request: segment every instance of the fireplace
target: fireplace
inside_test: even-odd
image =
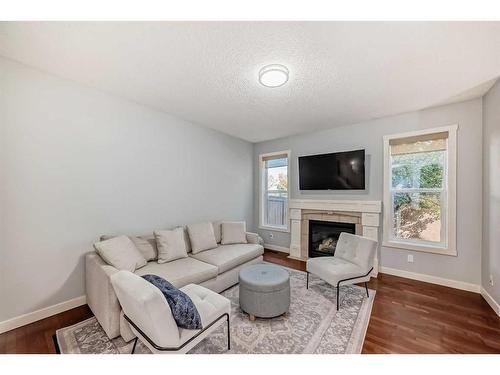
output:
[[[309,257],[332,256],[334,255],[337,242],[341,232],[345,232],[355,234],[355,224],[349,223],[333,222],[327,221],[309,220],[309,234],[308,255]]]

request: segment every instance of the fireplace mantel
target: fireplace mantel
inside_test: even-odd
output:
[[[300,199],[291,199],[289,202],[289,209],[308,209],[327,210],[351,212],[381,213],[381,201],[346,200],[322,200]]]
[[[325,218],[331,217],[348,213],[355,213],[362,218],[360,220],[361,229],[360,234],[365,237],[379,241],[379,229],[380,215],[382,206],[381,201],[349,200],[324,200],[302,199],[291,199],[289,202],[289,212],[291,239],[290,248],[290,258],[305,260],[307,259],[307,248],[303,248],[306,244],[303,240],[304,232],[304,227],[308,221],[303,216],[304,211],[310,214],[312,210],[319,215],[324,215]],[[374,267],[374,276],[378,271],[378,256],[376,256]]]

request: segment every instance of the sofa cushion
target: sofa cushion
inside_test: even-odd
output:
[[[172,261],[178,259],[187,257],[186,243],[184,237],[184,230],[181,226],[173,230],[166,230],[154,231],[158,249],[158,263],[163,263]]]
[[[157,248],[156,241],[154,235],[145,235],[143,236],[128,236],[132,241],[141,253],[147,262],[148,261],[153,260],[157,258]],[[116,235],[103,235],[99,238],[102,241],[117,237]]]
[[[189,255],[191,257],[215,266],[218,268],[218,273],[220,274],[232,269],[263,254],[264,250],[262,246],[257,244],[235,244],[231,245],[222,245],[214,249],[208,250],[195,254]]]
[[[165,279],[175,286],[179,288],[190,283],[198,284],[208,280],[217,276],[218,270],[216,266],[206,263],[190,257],[178,259],[167,263],[160,264],[156,262],[150,262],[145,266],[134,272],[140,276],[151,274],[157,275]]]
[[[186,249],[186,250],[189,254],[192,250],[191,243],[189,237],[188,231],[186,226],[181,226],[177,228],[182,228],[184,233],[184,238]]]
[[[221,244],[225,245],[230,244],[238,244],[247,243],[246,234],[246,222],[222,222],[221,229],[222,227],[222,237]]]
[[[146,265],[146,261],[133,242],[126,236],[119,236],[107,240],[95,243],[94,247],[97,252],[105,262],[120,270],[125,270],[133,272],[137,269]]]
[[[206,250],[211,249],[217,247],[217,244],[212,223],[208,222],[201,223],[191,224],[187,226],[193,254]]]
[[[222,235],[222,231],[221,227],[222,221],[213,221],[212,224],[214,230],[214,234],[216,239],[217,244],[221,243]]]

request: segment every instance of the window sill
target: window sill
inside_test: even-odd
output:
[[[398,249],[411,250],[429,253],[452,256],[457,256],[456,249],[452,248],[436,246],[428,245],[422,245],[401,241],[389,241],[385,240],[382,244],[383,247],[389,247]]]
[[[289,228],[281,227],[277,227],[269,226],[259,225],[259,229],[273,231],[283,232],[288,233],[290,232]]]

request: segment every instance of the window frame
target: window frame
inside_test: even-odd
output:
[[[290,232],[289,210],[288,206],[290,199],[290,171],[291,157],[290,159],[291,151],[289,150],[283,150],[285,151],[280,151],[262,154],[259,155],[259,229],[283,232]],[[287,165],[287,193],[285,219],[286,226],[284,227],[265,224],[265,217],[264,219],[265,211],[264,205],[265,203],[265,199],[264,195],[267,190],[266,188],[265,161],[266,158],[278,156],[286,156],[288,160]]]
[[[456,243],[456,181],[457,159],[457,136],[458,124],[446,126],[383,136],[384,148],[384,184],[383,203],[384,207],[383,234],[383,246],[400,249],[411,250],[444,255],[457,256]],[[390,145],[390,141],[396,139],[427,135],[442,132],[447,132],[448,136],[445,165],[446,165],[446,171],[444,184],[447,188],[442,190],[447,198],[446,204],[442,203],[441,207],[442,211],[445,215],[443,224],[445,240],[444,244],[435,244],[429,241],[412,239],[410,240],[396,240],[391,237],[392,229],[392,175]]]

